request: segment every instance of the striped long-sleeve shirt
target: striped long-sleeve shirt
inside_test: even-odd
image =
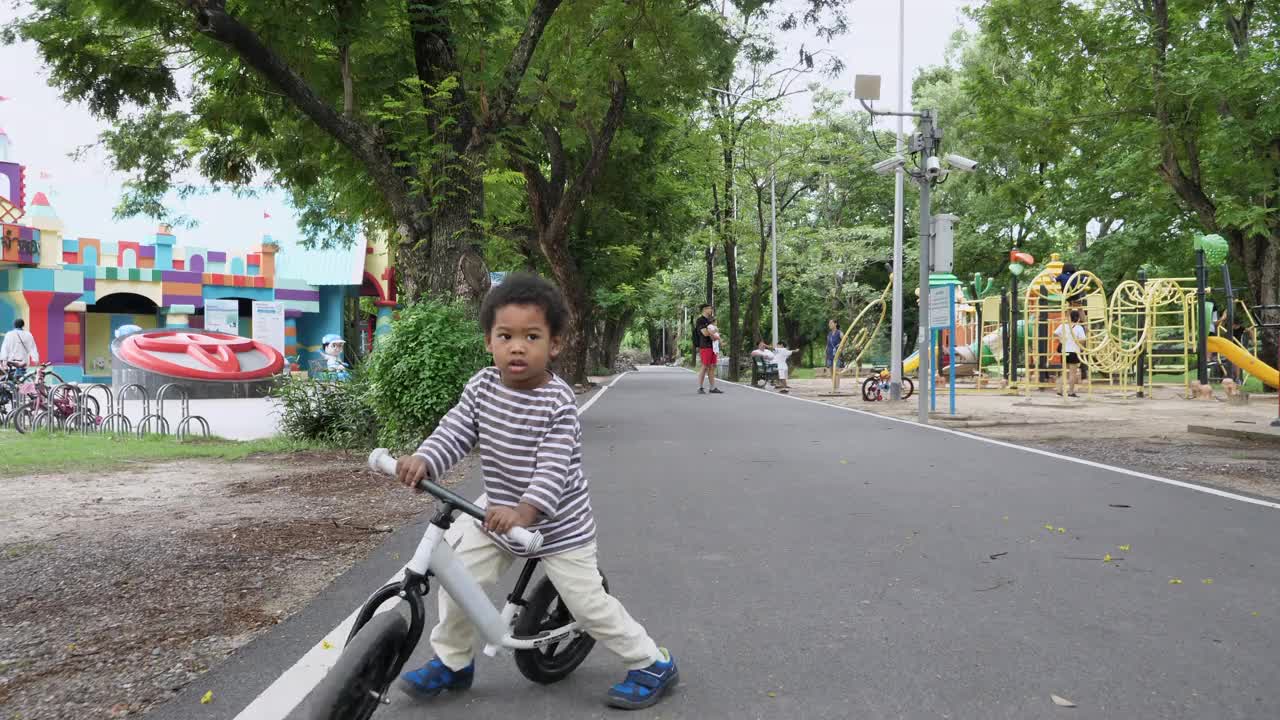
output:
[[[451,409],[415,453],[427,461],[433,481],[439,479],[475,447],[479,449],[488,503],[512,508],[523,501],[540,510],[540,522],[529,529],[542,532],[544,544],[536,556],[552,555],[587,545],[595,539],[596,531],[589,497],[587,479],[582,470],[581,435],[576,402],[572,389],[558,377],[540,388],[528,391],[510,389],[503,385],[498,368],[490,367],[479,372],[468,382],[457,405]],[[528,555],[495,538],[515,554]]]

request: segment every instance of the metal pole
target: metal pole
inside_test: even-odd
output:
[[[772,343],[775,347],[779,341],[778,330],[778,294],[777,271],[777,225],[776,202],[776,164],[778,159],[775,155],[770,181],[771,222],[772,268],[771,276],[772,280],[771,294],[772,314]]]
[[[1019,365],[1018,350],[1017,327],[1020,312],[1019,307],[1019,296],[1017,275],[1011,277],[1010,292],[1009,339],[1010,388],[1018,384],[1018,369]]]
[[[895,402],[901,399],[903,353],[902,343],[903,333],[903,257],[904,191],[905,168],[899,168],[895,174],[895,194],[893,248],[893,279],[891,322],[890,398]],[[898,112],[904,111],[904,50],[905,0],[899,0]],[[898,114],[895,149],[898,154],[903,154],[903,116]]]
[[[923,176],[919,178],[920,192],[919,273],[919,318],[918,343],[920,348],[918,370],[918,422],[928,425],[929,399],[924,391],[933,374],[931,338],[929,318],[929,291],[931,228],[930,201],[930,180]],[[932,111],[924,110],[921,114],[919,129],[921,137],[921,158],[926,159],[933,154],[933,120]]]
[[[955,334],[956,330],[955,315],[955,285],[950,285],[948,293],[949,303],[949,350],[950,354],[949,369],[949,414],[954,415],[956,411],[956,391],[955,387],[957,358],[956,353],[956,339]],[[979,337],[977,345],[979,349],[978,359],[979,373],[981,366],[981,341]]]
[[[1224,262],[1222,266],[1222,270],[1226,300],[1225,317],[1228,339],[1235,341],[1235,334],[1234,291],[1231,279],[1229,264]],[[1229,375],[1235,382],[1239,383],[1241,379],[1239,369],[1232,363],[1224,358],[1224,362],[1229,370]]]
[[[1139,351],[1136,382],[1138,387],[1137,397],[1145,397],[1145,382],[1147,366],[1147,349],[1150,339],[1145,332],[1147,321],[1146,311],[1144,302],[1144,307],[1140,314],[1140,320],[1144,328],[1144,337],[1148,337]],[[1144,289],[1145,296],[1145,285],[1147,277],[1145,268],[1140,267],[1137,273],[1138,284]]]
[[[1198,378],[1201,385],[1209,385],[1207,354],[1207,336],[1209,320],[1206,305],[1207,269],[1205,262],[1205,251],[1201,248],[1196,250],[1197,276],[1197,315],[1199,327],[1197,331],[1197,360]]]

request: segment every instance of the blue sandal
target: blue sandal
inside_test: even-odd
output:
[[[434,657],[422,668],[404,674],[395,682],[398,688],[414,698],[423,699],[437,696],[446,690],[455,691],[469,689],[473,683],[475,672],[474,661],[465,668],[455,671],[447,667],[438,657]]]
[[[608,692],[606,703],[612,707],[631,710],[647,708],[655,704],[672,688],[678,684],[679,674],[675,660],[666,649],[659,649],[665,659],[656,662],[646,668],[629,671],[625,680],[613,686]]]

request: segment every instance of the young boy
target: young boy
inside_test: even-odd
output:
[[[788,359],[793,353],[784,342],[779,341],[775,348],[772,349],[773,361],[777,365],[778,375],[777,388],[780,393],[785,394],[789,393],[787,382],[788,376]]]
[[[509,567],[515,555],[528,557],[499,537],[517,525],[541,532],[545,543],[536,554],[565,605],[586,632],[622,658],[630,672],[607,692],[606,703],[617,708],[638,709],[654,705],[679,680],[675,659],[664,649],[660,649],[617,599],[605,593],[597,564],[596,531],[582,461],[581,434],[574,391],[547,368],[560,351],[567,312],[561,293],[540,277],[522,273],[509,276],[487,296],[481,308],[481,324],[496,366],[483,369],[468,382],[459,401],[414,455],[400,459],[396,473],[401,482],[414,488],[425,476],[436,482],[473,448],[479,447],[488,504],[483,527],[467,518],[458,519],[445,536],[462,562],[481,585],[494,583]],[[414,697],[425,698],[470,687],[474,678],[474,627],[444,590],[439,591],[439,621],[429,637],[436,656],[422,668],[402,675],[397,686]]]

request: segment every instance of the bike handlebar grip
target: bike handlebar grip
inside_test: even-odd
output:
[[[397,464],[396,459],[392,457],[386,448],[377,448],[372,451],[368,459],[368,465],[371,470],[392,476],[396,476],[396,468]]]
[[[536,531],[530,531],[522,527],[514,527],[504,535],[506,539],[516,545],[521,546],[529,553],[536,553],[541,547],[543,543],[543,537],[541,533]]]

